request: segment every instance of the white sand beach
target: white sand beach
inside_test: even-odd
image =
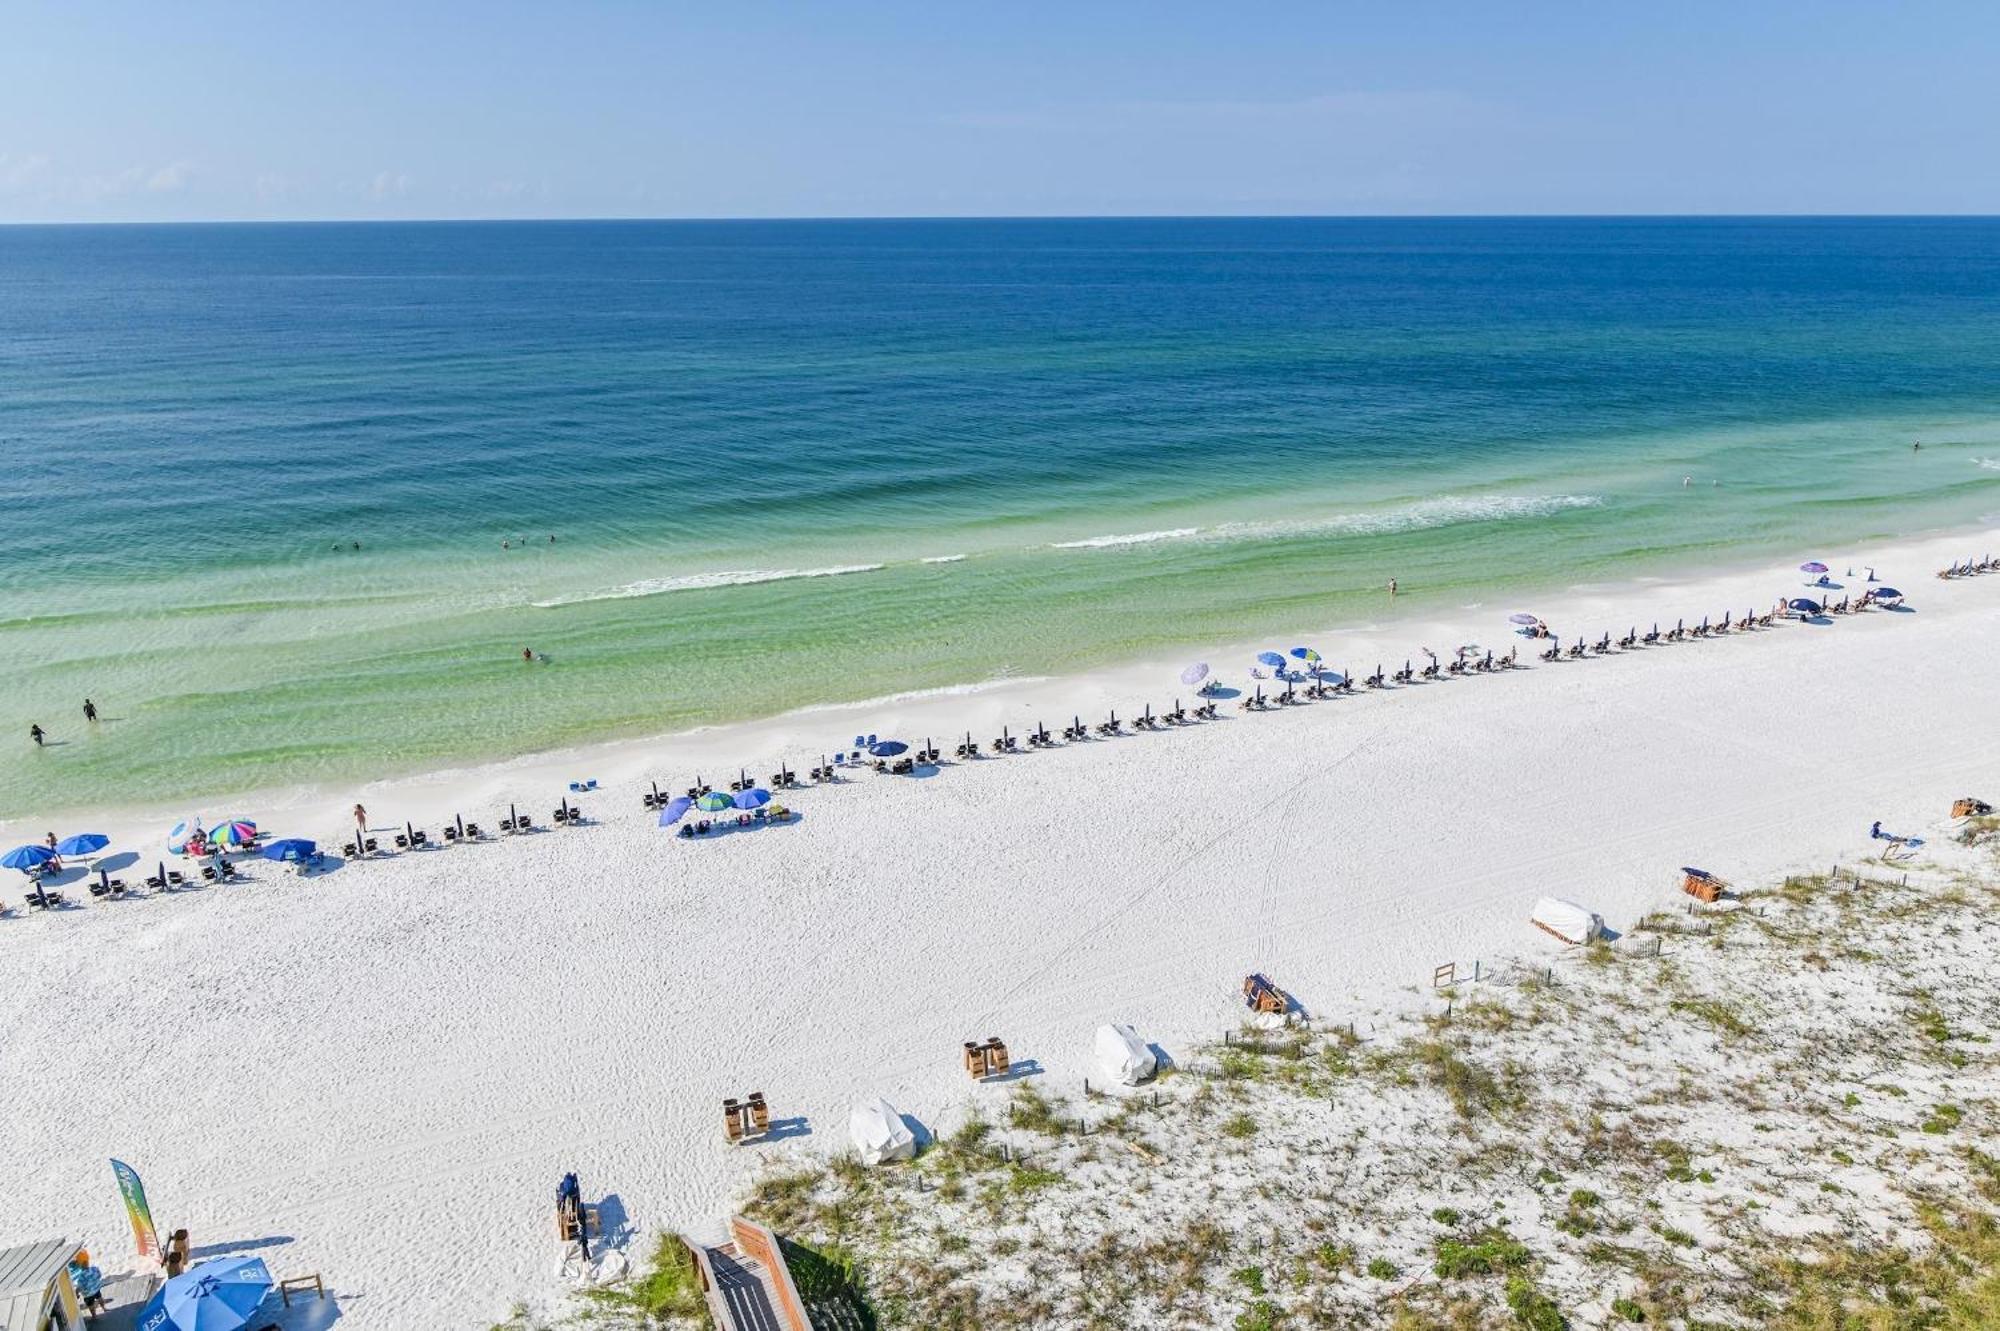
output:
[[[382,830],[463,814],[491,828],[515,800],[544,831],[371,859],[305,879],[245,858],[246,882],[119,900],[24,913],[18,879],[0,885],[10,992],[0,1020],[0,1155],[16,1164],[0,1200],[0,1230],[80,1236],[115,1270],[130,1244],[108,1157],[139,1169],[162,1227],[188,1226],[199,1249],[256,1251],[278,1275],[322,1272],[347,1328],[479,1327],[562,1296],[549,1203],[567,1169],[635,1252],[659,1229],[717,1232],[748,1174],[772,1154],[841,1151],[849,1106],[878,1094],[935,1128],[1005,1090],[966,1081],[959,1044],[996,1034],[1055,1087],[1080,1088],[1098,1024],[1127,1021],[1170,1053],[1237,1023],[1243,974],[1263,970],[1316,1017],[1362,1019],[1395,1008],[1441,964],[1557,950],[1526,918],[1538,895],[1572,898],[1618,928],[1676,896],[1679,865],[1701,865],[1741,882],[1869,855],[1869,824],[1934,840],[1957,794],[2000,799],[1999,696],[1986,677],[2000,653],[2000,575],[1939,581],[1932,571],[1987,544],[1984,531],[1820,553],[1852,595],[1866,566],[1910,595],[1908,606],[1544,665],[1522,641],[1524,669],[1370,692],[1186,726],[956,763],[911,778],[869,774],[782,795],[798,822],[688,841],[655,826],[639,792],[791,766],[801,773],[854,733],[957,742],[1169,704],[1182,661],[1152,661],[1081,679],[1021,681],[335,791],[273,793],[210,809],[334,847],[357,798]],[[1468,607],[1442,623],[1331,627],[1310,644],[1359,675],[1471,641],[1505,651],[1507,612],[1530,609],[1565,637],[1766,608],[1804,580],[1781,567],[1575,590],[1554,603]],[[146,876],[180,808],[69,819],[51,830],[109,832],[127,882]],[[744,1148],[724,1144],[719,1103],[754,1089],[767,1096],[782,1139]],[[596,778],[583,828],[549,829],[547,815],[573,778]],[[1275,641],[1199,651],[1239,688],[1252,654]],[[18,820],[0,831],[9,846],[52,829]]]

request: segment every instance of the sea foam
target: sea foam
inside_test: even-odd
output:
[[[1173,529],[1138,533],[1099,536],[1078,540],[1052,543],[1050,549],[1089,549],[1118,547],[1192,538],[1201,533],[1202,529],[1197,527]]]
[[[552,608],[597,601],[646,597],[674,592],[759,584],[800,579],[829,577],[878,571],[885,565],[873,563],[807,569],[721,571],[641,580],[601,591],[536,601],[531,604],[537,608]]]

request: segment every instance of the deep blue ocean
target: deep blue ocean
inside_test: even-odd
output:
[[[1982,522],[2000,510],[2000,220],[1475,220],[1471,219],[424,224],[0,228],[0,652],[16,734],[37,720],[65,743],[0,764],[0,815],[305,780],[336,780],[1012,674],[1046,674],[1177,647],[1381,617],[1380,586],[1399,578],[1398,613],[1421,614],[1501,586],[1524,589],[1808,550],[1818,543]],[[116,722],[85,732],[76,709],[87,694]],[[548,669],[522,670],[523,645],[548,655]]]

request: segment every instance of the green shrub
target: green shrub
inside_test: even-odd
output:
[[[1530,1254],[1524,1245],[1496,1227],[1489,1227],[1470,1240],[1444,1239],[1438,1243],[1434,1272],[1442,1279],[1457,1279],[1475,1275],[1490,1275],[1520,1268],[1527,1264]]]
[[[1531,1331],[1567,1331],[1568,1323],[1553,1300],[1541,1292],[1531,1279],[1522,1274],[1513,1274],[1508,1279],[1506,1289],[1506,1301],[1517,1322]]]

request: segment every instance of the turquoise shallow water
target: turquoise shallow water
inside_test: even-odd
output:
[[[0,764],[0,815],[315,779],[342,779],[1004,675],[1053,673],[1183,644],[1383,617],[1380,586],[1397,576],[1405,615],[1492,595],[1978,521],[2000,509],[2000,222],[1896,220],[1185,221],[530,224],[0,229],[0,656],[16,735],[37,719],[62,743]],[[87,694],[113,719],[87,732],[77,710]]]

